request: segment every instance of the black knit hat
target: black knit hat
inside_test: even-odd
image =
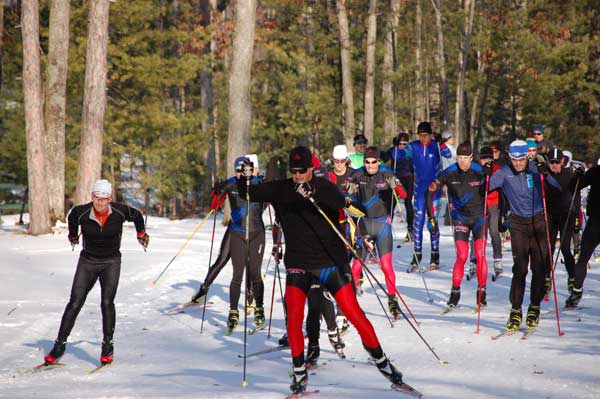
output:
[[[417,133],[423,133],[421,132],[432,134],[432,128],[430,122],[426,121],[420,122],[417,128]]]
[[[485,146],[480,149],[479,154],[480,159],[489,158],[493,158],[493,153],[491,147],[487,146]]]
[[[457,151],[457,156],[469,156],[473,154],[473,150],[470,143],[468,142],[463,142],[458,146]]]
[[[381,152],[380,151],[377,147],[373,146],[366,148],[364,155],[364,159],[371,158],[380,159]]]
[[[366,144],[368,143],[368,139],[363,134],[359,134],[355,136],[354,135],[353,143],[354,145],[359,144]]]
[[[297,168],[308,168],[313,166],[312,159],[312,155],[310,151],[307,147],[301,146],[293,148],[290,152],[289,161],[288,165],[290,169]]]

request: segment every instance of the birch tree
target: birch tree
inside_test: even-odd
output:
[[[445,59],[444,40],[442,16],[441,5],[441,0],[432,0],[432,3],[435,13],[437,36],[437,48],[436,59],[439,72],[440,86],[440,94],[443,116],[443,123],[445,128],[448,127],[450,117],[449,114],[449,100],[448,85],[445,64]]]
[[[370,0],[369,3],[367,38],[366,55],[366,75],[364,101],[364,134],[369,143],[373,143],[374,133],[374,107],[375,83],[374,79],[375,73],[375,55],[376,45],[377,23],[377,0]]]
[[[399,18],[400,0],[389,0],[388,9],[389,7],[387,22],[387,30],[384,41],[384,50],[383,71],[384,73],[382,87],[382,94],[384,105],[383,111],[384,113],[384,134],[386,142],[389,142],[396,132],[397,126],[395,107],[395,92],[393,83],[391,77],[396,68],[396,35],[399,22]]]
[[[463,141],[465,133],[465,120],[466,116],[465,107],[466,107],[465,100],[464,91],[467,61],[468,61],[467,57],[469,50],[473,23],[475,4],[475,0],[463,0],[464,20],[464,26],[460,49],[458,53],[458,60],[459,74],[456,87],[456,98],[455,121],[456,134],[458,143]]]
[[[340,54],[342,74],[342,86],[344,110],[344,123],[346,142],[350,149],[352,146],[352,140],[355,133],[355,120],[353,94],[353,83],[351,65],[350,39],[348,19],[345,0],[337,0],[336,4],[339,27],[340,47]]]
[[[423,86],[423,72],[422,65],[423,67],[422,46],[422,15],[421,0],[416,0],[415,23],[415,60],[416,64],[415,69],[415,97],[416,119],[418,124],[421,121],[425,120],[425,106],[424,102],[425,96]]]

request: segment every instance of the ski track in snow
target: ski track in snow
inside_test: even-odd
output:
[[[4,224],[0,226],[0,343],[3,362],[0,366],[0,398],[162,397],[177,398],[281,398],[289,393],[290,354],[284,351],[247,359],[247,388],[242,388],[242,360],[237,355],[243,352],[243,315],[237,330],[229,337],[225,336],[231,266],[227,266],[210,289],[210,299],[215,304],[207,309],[204,330],[200,335],[202,308],[192,308],[184,314],[164,315],[164,310],[188,300],[194,294],[207,271],[212,223],[207,222],[172,264],[155,286],[150,285],[187,239],[201,219],[177,221],[150,217],[147,229],[152,239],[145,254],[135,239],[133,225],[125,224],[122,248],[123,258],[120,284],[116,299],[115,366],[91,375],[86,374],[98,364],[102,337],[99,283],[91,292],[78,318],[61,362],[68,366],[31,375],[18,375],[20,371],[36,366],[51,348],[68,298],[80,248],[72,252],[64,232],[38,237],[24,235],[14,226],[15,216],[3,216]],[[402,247],[393,249],[398,289],[421,324],[420,331],[447,365],[441,365],[402,317],[390,328],[369,285],[359,301],[375,327],[384,350],[402,372],[406,381],[424,394],[424,398],[597,398],[600,387],[598,370],[600,325],[600,264],[593,263],[586,280],[582,305],[592,308],[560,313],[561,328],[565,335],[558,338],[556,317],[542,316],[537,332],[524,342],[520,333],[494,341],[490,337],[502,331],[510,309],[508,298],[511,275],[511,250],[504,248],[504,273],[495,283],[488,277],[488,307],[481,312],[481,334],[474,334],[478,317],[469,311],[474,308],[476,280],[463,280],[461,298],[462,311],[439,315],[449,294],[455,253],[450,227],[441,226],[441,270],[424,274],[434,303],[428,303],[421,275],[405,273],[412,255],[412,244],[400,242]],[[392,398],[407,397],[389,389],[389,384],[367,360],[356,330],[345,335],[347,360],[339,359],[327,341],[325,331],[321,335],[321,360],[329,365],[309,374],[309,389],[320,389],[319,398]],[[271,339],[267,339],[267,329],[248,338],[248,353],[274,346],[284,330],[282,306],[277,287]],[[565,268],[559,261],[555,272],[560,307],[567,297]],[[275,263],[271,260],[265,283],[265,309],[268,316]],[[405,224],[394,220],[395,238],[402,240],[406,234]],[[217,223],[213,261],[225,228]],[[264,272],[272,245],[271,236],[267,232],[267,249],[263,263]],[[425,233],[424,265],[429,259],[429,236]],[[542,302],[542,314],[554,308],[552,296],[550,302]],[[377,265],[368,265],[382,283],[384,279]],[[524,314],[530,299],[527,287],[523,309]],[[491,264],[491,248],[488,242],[487,256]]]

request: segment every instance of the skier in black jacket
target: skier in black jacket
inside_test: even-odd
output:
[[[74,278],[69,302],[63,314],[57,338],[51,351],[44,359],[46,364],[54,364],[64,354],[67,339],[70,334],[79,313],[85,302],[87,295],[99,279],[101,287],[101,307],[103,323],[103,340],[100,360],[102,364],[110,364],[113,359],[113,338],[116,317],[114,301],[120,276],[121,258],[120,248],[123,224],[127,221],[134,222],[139,243],[146,249],[150,239],[146,233],[142,214],[136,209],[125,205],[112,202],[112,185],[106,180],[99,180],[95,183],[92,193],[92,202],[72,208],[68,215],[69,240],[74,247],[79,243],[79,226],[83,237],[83,246]]]
[[[314,200],[341,233],[341,229],[337,221],[338,211],[345,206],[344,198],[335,185],[327,180],[313,176],[312,153],[305,147],[296,147],[290,152],[289,167],[293,178],[256,185],[249,187],[250,200],[258,202],[270,202],[273,206],[286,238],[286,248],[284,259],[287,273],[285,299],[287,310],[287,330],[293,362],[294,372],[290,387],[293,393],[300,393],[306,390],[308,379],[304,356],[304,340],[302,332],[304,308],[308,292],[313,281],[321,283],[334,297],[346,316],[359,332],[364,346],[374,359],[380,372],[393,383],[402,384],[402,375],[391,363],[383,352],[372,326],[357,302],[350,276],[344,272],[347,255],[344,245],[328,223],[308,198]],[[238,189],[244,194],[247,186],[242,182],[238,182]],[[245,177],[250,178],[250,167],[246,167],[244,173]]]

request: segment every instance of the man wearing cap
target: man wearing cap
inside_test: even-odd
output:
[[[580,169],[574,170],[563,166],[563,154],[561,150],[555,146],[548,154],[550,174],[560,185],[562,190],[553,192],[547,198],[548,220],[550,231],[550,241],[552,254],[554,254],[556,239],[560,236],[560,251],[562,252],[565,266],[568,276],[567,286],[570,294],[573,290],[575,260],[571,248],[571,242],[574,230],[575,221],[579,216],[579,212],[581,205],[581,198],[579,190],[575,191],[575,187],[580,185],[576,183],[582,176],[584,171]],[[546,281],[551,288],[550,274],[546,274]]]
[[[544,295],[544,281],[549,263],[548,256],[547,227],[545,221],[540,172],[547,173],[547,166],[540,163],[536,164],[532,161],[528,161],[527,156],[528,147],[526,142],[522,140],[515,140],[510,144],[509,153],[511,160],[510,165],[506,165],[491,176],[489,190],[501,189],[508,200],[511,212],[509,219],[509,228],[511,236],[511,245],[514,263],[510,294],[510,299],[512,307],[506,327],[507,331],[512,332],[517,331],[522,321],[522,307],[528,266],[532,271],[530,302],[527,314],[526,321],[528,328],[534,328],[539,324],[540,303]],[[553,185],[559,189],[558,183],[550,176],[545,179],[547,190],[549,185]]]
[[[534,139],[537,145],[537,151],[543,155],[548,154],[550,150],[554,147],[553,143],[547,139],[544,138],[544,126],[540,124],[535,124],[532,130]]]
[[[364,154],[367,146],[368,140],[363,134],[359,134],[354,137],[353,141],[354,149],[355,147],[355,152],[348,154],[348,158],[350,161],[350,165],[353,169],[357,169],[363,167],[364,158]]]
[[[447,303],[449,309],[456,308],[460,299],[460,288],[469,251],[469,238],[472,232],[474,241],[474,250],[476,255],[478,287],[477,298],[477,305],[487,306],[486,295],[487,265],[484,253],[484,222],[485,178],[479,165],[472,163],[473,153],[470,143],[464,142],[457,147],[457,162],[446,169],[430,184],[427,195],[427,206],[431,224],[436,224],[433,215],[433,198],[435,193],[443,188],[447,187],[454,226],[454,235],[456,250],[456,259],[453,270],[451,294]]]
[[[101,304],[103,335],[102,347],[100,361],[104,365],[113,361],[113,338],[116,316],[114,301],[118,287],[121,265],[121,257],[120,248],[123,225],[126,221],[134,222],[137,233],[137,239],[144,249],[148,246],[149,238],[145,231],[144,219],[140,211],[129,206],[112,202],[112,186],[109,181],[102,179],[95,182],[91,195],[92,202],[72,208],[67,216],[69,232],[68,239],[73,247],[79,243],[79,227],[83,238],[82,249],[73,281],[69,302],[63,314],[57,338],[51,351],[44,359],[46,365],[53,364],[64,354],[67,339],[72,331],[77,317],[88,295],[98,279],[101,287]]]
[[[256,176],[258,169],[248,157],[244,156],[236,159],[234,163],[235,175],[224,182],[222,186],[215,188],[214,193],[218,198],[216,202],[220,204],[228,197],[231,208],[231,220],[223,237],[219,254],[216,261],[209,268],[207,275],[198,292],[192,299],[193,302],[202,303],[209,288],[219,273],[231,257],[233,268],[233,274],[229,289],[230,307],[227,323],[228,335],[236,328],[239,322],[239,312],[238,307],[241,294],[241,283],[243,279],[247,256],[246,235],[247,203],[245,197],[240,195],[237,188],[241,180],[242,168],[245,162],[252,165],[252,175],[251,184],[259,184],[262,180]],[[265,243],[265,229],[262,217],[264,209],[262,204],[250,202],[250,209],[249,253],[250,259],[248,280],[252,288],[248,296],[254,298],[256,305],[254,312],[254,320],[255,328],[262,328],[265,322],[263,302],[264,294],[264,286],[261,274],[261,268]]]
[[[364,246],[373,247],[378,256],[380,265],[385,276],[388,294],[388,304],[391,312],[396,318],[399,314],[399,306],[396,294],[395,283],[396,279],[392,263],[393,240],[390,211],[394,198],[392,189],[402,198],[406,198],[406,193],[391,171],[380,171],[380,150],[376,147],[370,147],[365,151],[364,170],[358,172],[354,175],[353,182],[356,186],[355,198],[361,203],[366,210],[366,217],[359,219],[358,225]],[[352,266],[355,283],[359,281],[360,274],[362,270],[362,264],[359,259],[355,259]]]
[[[405,240],[406,243],[412,240],[414,212],[412,201],[413,201],[414,171],[412,156],[412,150],[408,147],[409,139],[409,134],[405,132],[401,132],[393,140],[393,146],[384,153],[385,158],[384,161],[389,163],[390,168],[394,171],[394,174],[406,191],[407,196],[404,202],[406,211],[407,233]]]
[[[345,246],[332,228],[342,231],[337,221],[339,210],[345,206],[345,198],[333,183],[327,180],[313,176],[312,153],[305,147],[296,147],[290,151],[289,164],[291,178],[250,186],[249,190],[250,200],[258,202],[268,202],[272,204],[281,223],[286,239],[286,248],[284,259],[287,273],[285,299],[287,314],[287,331],[293,363],[293,374],[290,388],[294,394],[301,393],[307,389],[308,377],[304,355],[304,340],[302,330],[305,302],[312,283],[317,282],[325,287],[333,296],[350,322],[355,326],[361,338],[363,345],[374,360],[380,372],[393,383],[402,384],[402,374],[393,366],[384,353],[371,324],[358,304],[347,270],[347,254]],[[242,182],[238,182],[238,190],[245,196],[246,185]],[[250,171],[244,168],[244,177],[251,178]],[[325,218],[311,201],[313,200],[329,220]]]
[[[445,144],[439,144],[434,140],[431,124],[425,120],[416,127],[419,139],[409,143],[406,150],[399,151],[401,155],[406,154],[409,149],[412,153],[412,157],[415,173],[413,206],[415,211],[413,226],[414,254],[408,272],[419,270],[419,265],[422,258],[422,249],[423,229],[427,215],[426,202],[426,195],[429,186],[441,171],[441,157],[449,158],[453,155]],[[439,268],[439,241],[440,235],[438,225],[427,224],[431,239],[431,250],[430,271]],[[439,192],[433,198],[434,202],[433,217],[437,220],[440,198]]]

